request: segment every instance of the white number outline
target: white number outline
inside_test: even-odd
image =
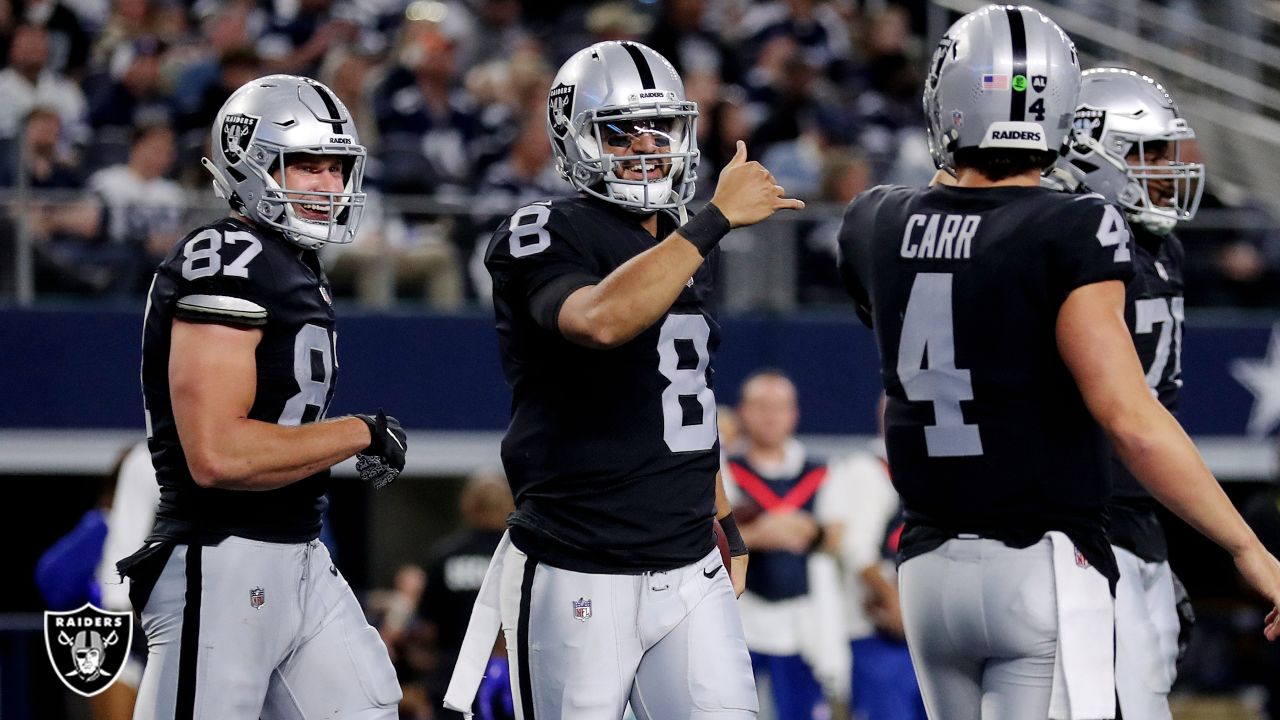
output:
[[[1116,207],[1108,203],[1104,207],[1103,216],[1096,234],[1097,239],[1103,247],[1117,246],[1113,256],[1114,262],[1131,262],[1131,255],[1129,247],[1130,233],[1124,219]]]
[[[1156,344],[1156,350],[1150,367],[1146,369],[1146,381],[1153,394],[1158,396],[1158,387],[1169,364],[1171,353],[1173,360],[1173,369],[1169,379],[1181,387],[1181,358],[1184,311],[1184,297],[1138,299],[1134,301],[1135,317],[1134,334],[1147,334],[1155,331],[1155,325],[1160,324],[1160,329]]]
[[[319,410],[314,422],[323,419],[327,413],[328,397],[336,365],[336,333],[331,335],[325,328],[309,323],[302,326],[295,337],[293,356],[294,364],[294,378],[300,390],[287,401],[281,413],[278,424],[288,426],[296,426],[300,424],[308,406],[316,406]],[[319,381],[312,378],[311,354],[313,350],[320,352],[323,358],[324,378]]]
[[[535,204],[524,207],[516,211],[509,220],[509,249],[512,256],[518,258],[524,257],[538,253],[550,246],[551,237],[545,226],[550,217],[550,210],[548,206]],[[521,239],[531,235],[537,235],[537,242],[527,245],[522,243]],[[521,224],[521,220],[531,215],[534,217],[534,221],[529,223]]]
[[[182,275],[187,280],[194,280],[214,275],[221,271],[224,275],[244,278],[248,278],[248,265],[262,250],[261,242],[251,234],[243,231],[232,231],[224,235],[214,228],[208,228],[193,237],[184,244],[183,254]],[[232,245],[237,243],[247,243],[247,247],[231,262],[224,265],[220,252],[224,245]],[[208,248],[197,248],[196,244],[202,241],[208,241]],[[204,259],[209,264],[196,268],[195,263]]]
[[[706,451],[712,448],[718,436],[714,391],[707,384],[706,375],[710,360],[709,344],[710,328],[706,318],[699,314],[670,314],[663,322],[657,347],[659,355],[659,372],[670,382],[662,393],[663,431],[664,441],[672,452]],[[701,422],[693,425],[684,425],[684,413],[680,401],[680,396],[695,396],[703,411]],[[676,340],[692,341],[699,362],[695,368],[679,368],[679,356],[675,344]]]
[[[965,424],[960,402],[974,399],[970,370],[956,368],[952,300],[953,275],[949,273],[918,273],[914,279],[904,314],[898,352],[896,372],[908,400],[930,402],[934,408],[935,424],[924,427],[927,452],[930,457],[965,457],[983,455],[983,450],[978,424]],[[928,358],[928,369],[924,367],[926,354]]]

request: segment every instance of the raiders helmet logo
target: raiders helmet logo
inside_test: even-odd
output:
[[[1107,111],[1087,105],[1081,105],[1075,112],[1073,120],[1073,126],[1077,135],[1082,136],[1087,135],[1092,137],[1096,142],[1101,142],[1106,122]],[[1077,147],[1078,152],[1086,155],[1089,151],[1087,147]]]
[[[242,154],[246,152],[253,139],[259,121],[258,117],[237,113],[226,115],[221,126],[221,145],[224,156],[228,164],[234,164],[240,161]]]
[[[548,117],[550,125],[555,135],[562,138],[567,134],[574,101],[575,86],[560,83],[550,90],[548,101]]]
[[[1038,93],[1043,93],[1047,87],[1047,76],[1043,75],[1031,75],[1031,85],[1034,91]]]
[[[133,620],[131,612],[107,612],[89,603],[74,611],[66,612],[45,611],[44,616],[44,638],[49,659],[56,674],[69,689],[85,697],[91,697],[104,691],[117,680],[127,657],[132,640]]]

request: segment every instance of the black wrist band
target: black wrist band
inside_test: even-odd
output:
[[[678,229],[678,233],[697,248],[700,254],[705,258],[718,243],[731,229],[730,223],[720,210],[713,203],[708,203],[700,212]]]
[[[719,520],[720,525],[725,535],[730,557],[736,557],[749,554],[748,548],[744,541],[738,528],[732,512]]]
[[[382,454],[382,444],[376,421],[373,417],[366,415],[358,414],[353,416],[362,421],[367,425],[370,433],[371,441],[367,447],[359,452],[359,454],[370,455],[378,455]]]

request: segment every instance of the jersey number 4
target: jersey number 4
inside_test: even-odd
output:
[[[974,399],[969,370],[956,368],[952,293],[953,275],[949,273],[920,273],[915,278],[907,304],[898,351],[896,371],[908,400],[932,402],[936,424],[924,427],[927,452],[930,457],[980,456],[983,451],[978,425],[964,423],[960,402]]]

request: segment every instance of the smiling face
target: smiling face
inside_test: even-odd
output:
[[[647,118],[632,120],[617,120],[600,123],[599,129],[604,152],[616,156],[640,156],[672,152],[673,142],[672,132],[675,122],[674,118]],[[615,161],[613,171],[618,178],[626,180],[651,181],[665,178],[671,170],[671,160],[667,158],[646,161],[632,157],[631,159]]]
[[[338,156],[300,153],[286,155],[282,177],[280,169],[272,172],[273,176],[281,187],[286,190],[285,197],[291,202],[296,215],[304,219],[319,222],[330,222],[331,196],[326,193],[343,193],[346,182],[346,170],[343,158]]]

